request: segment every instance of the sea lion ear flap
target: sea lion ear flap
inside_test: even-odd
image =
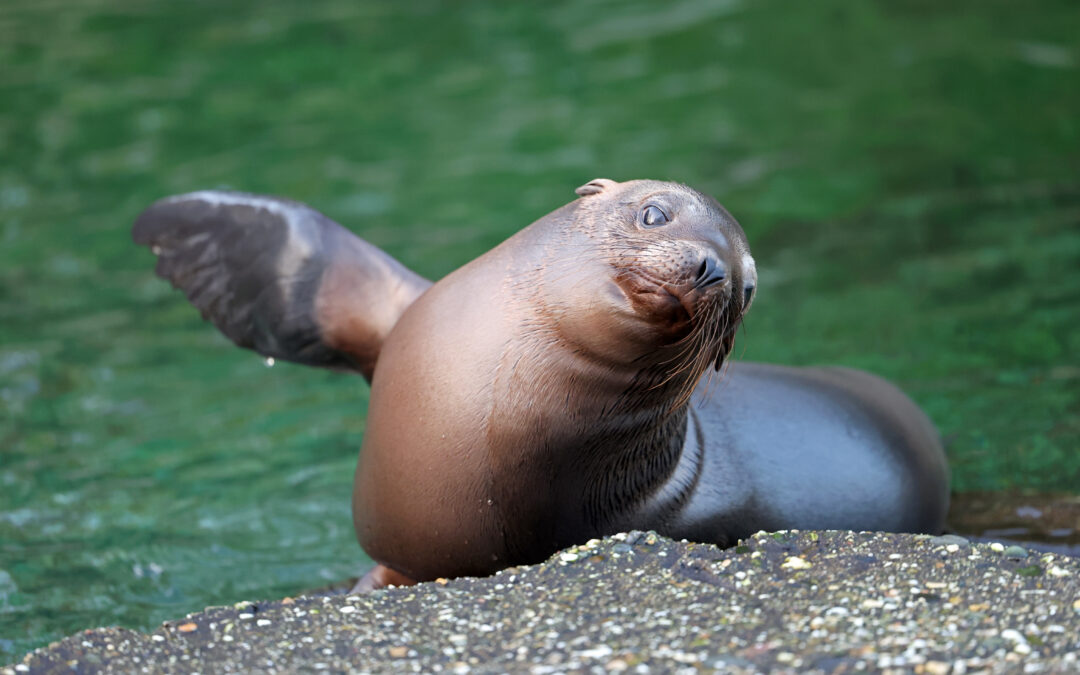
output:
[[[580,187],[575,190],[576,194],[583,197],[598,194],[617,185],[617,182],[604,178],[597,178]]]

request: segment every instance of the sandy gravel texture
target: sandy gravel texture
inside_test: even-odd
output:
[[[360,596],[301,597],[212,608],[163,625],[149,636],[121,628],[90,629],[27,655],[21,663],[0,669],[4,675],[26,672],[192,673],[283,672],[696,672],[718,670],[735,673],[895,671],[934,674],[988,672],[1080,672],[1080,559],[994,544],[971,544],[962,538],[842,532],[762,532],[731,549],[669,540],[652,533],[630,532],[568,549],[537,566],[512,568],[488,578],[444,580]]]

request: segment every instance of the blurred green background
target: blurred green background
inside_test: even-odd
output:
[[[574,196],[572,189],[594,177],[678,179],[715,195],[743,223],[759,265],[761,290],[736,348],[741,358],[794,364],[837,363],[868,369],[897,381],[930,413],[947,441],[956,491],[1018,489],[1080,492],[1080,6],[1073,2],[784,2],[772,0],[576,1],[529,5],[498,2],[208,2],[4,0],[0,7],[0,663],[67,633],[102,623],[144,628],[210,604],[279,596],[349,577],[365,565],[351,528],[349,498],[369,390],[361,379],[284,365],[269,370],[257,356],[234,348],[152,272],[153,256],[129,243],[129,223],[146,204],[167,194],[214,186],[272,193],[307,201],[430,278],[438,278]]]

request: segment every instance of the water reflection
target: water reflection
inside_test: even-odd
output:
[[[953,496],[948,522],[953,530],[977,540],[1018,542],[1031,549],[1080,557],[1080,496],[1063,494],[981,493],[966,493]]]

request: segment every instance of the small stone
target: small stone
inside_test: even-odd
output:
[[[783,568],[797,570],[808,569],[813,565],[801,557],[795,556],[789,556],[781,566]]]
[[[927,675],[947,675],[950,671],[950,664],[939,661],[928,661],[923,665],[924,671]]]
[[[165,641],[165,637],[159,634],[156,634],[152,635],[152,640],[156,642],[161,642]]]
[[[254,614],[244,612],[246,613],[242,613],[238,614],[238,618],[244,620],[254,619]]]
[[[450,643],[458,647],[464,646],[467,642],[467,636],[463,634],[455,634],[451,635],[447,638]]]
[[[565,552],[560,555],[560,560],[565,563],[569,563],[577,561],[579,557],[576,553],[570,552]]]
[[[1013,629],[1003,629],[1000,634],[1001,638],[1011,642],[1026,642],[1026,638],[1017,630]]]
[[[395,646],[389,648],[389,655],[393,658],[402,658],[406,657],[408,652],[408,648],[404,646]]]
[[[1053,565],[1046,571],[1049,575],[1057,577],[1061,577],[1070,576],[1071,573],[1067,570],[1057,566]]]
[[[178,631],[186,633],[195,631],[198,627],[196,623],[190,622],[179,625],[177,628]]]
[[[1003,556],[1007,558],[1018,559],[1022,559],[1028,557],[1028,551],[1024,548],[1016,545],[1012,545],[1004,549]]]
[[[582,650],[578,654],[581,658],[594,659],[606,658],[612,655],[613,651],[611,647],[602,644],[594,648]]]
[[[936,536],[929,538],[930,543],[936,546],[947,546],[966,547],[970,546],[970,541],[963,537],[957,535],[947,534],[946,535]]]
[[[1000,553],[1004,551],[1005,549],[1004,545],[999,542],[992,542],[989,546],[992,551]]]
[[[263,627],[271,625],[271,621],[267,619],[259,619],[256,623],[258,627]]]
[[[340,613],[348,614],[353,613],[357,611],[356,607],[351,605],[346,605],[339,608]]]

